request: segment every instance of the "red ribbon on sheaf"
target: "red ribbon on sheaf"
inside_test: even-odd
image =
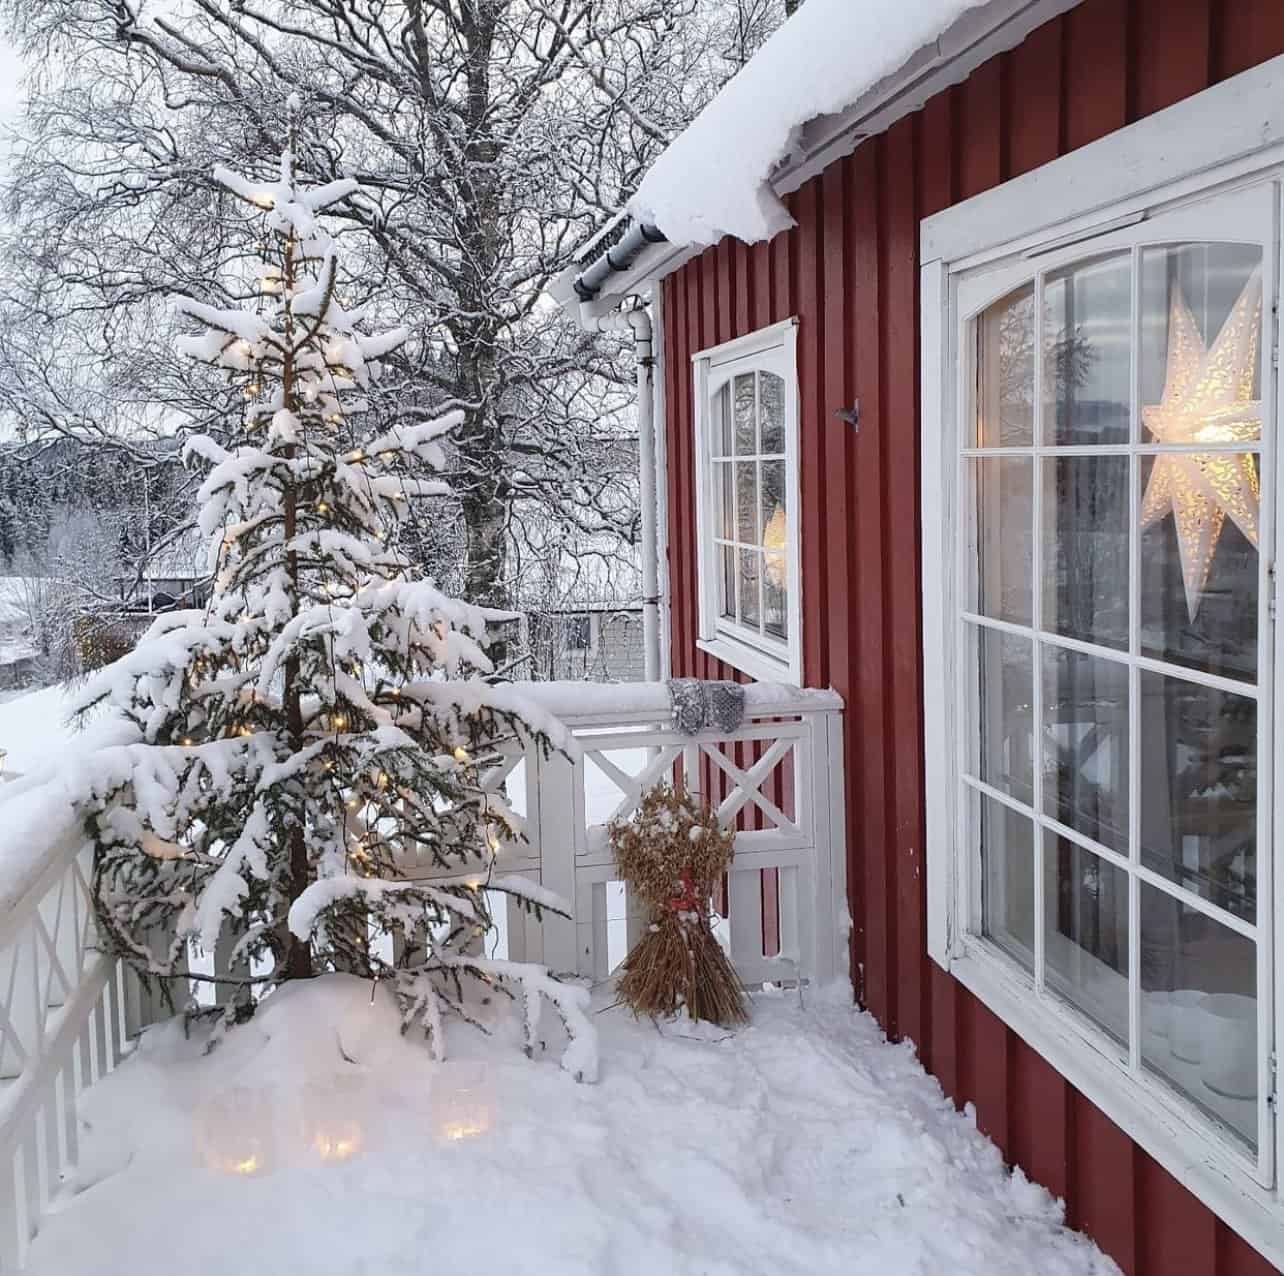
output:
[[[695,884],[689,872],[684,870],[680,878],[682,893],[676,895],[669,900],[669,909],[674,912],[684,912],[701,913],[704,908],[704,903],[700,897]]]

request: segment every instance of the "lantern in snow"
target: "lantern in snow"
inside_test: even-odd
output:
[[[201,1105],[197,1113],[196,1134],[200,1159],[207,1168],[223,1173],[248,1177],[266,1174],[274,1168],[276,1144],[272,1106],[262,1092],[241,1086],[223,1090]]]
[[[492,1095],[486,1066],[463,1063],[440,1064],[433,1081],[430,1104],[434,1129],[439,1143],[457,1143],[488,1133],[493,1123]]]
[[[303,1139],[307,1153],[316,1161],[330,1165],[346,1162],[358,1154],[364,1144],[363,1095],[359,1080],[343,1078],[326,1085],[312,1083],[305,1087],[302,1096]]]

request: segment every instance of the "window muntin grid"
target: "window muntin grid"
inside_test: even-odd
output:
[[[1180,438],[1181,420],[1165,438],[1143,409],[1164,401],[1166,375],[1156,376],[1156,350],[1165,350],[1147,293],[1157,288],[1156,262],[1165,263],[1167,326],[1172,329],[1174,284],[1183,298],[1201,253],[1207,268],[1198,335],[1212,347],[1245,288],[1265,257],[1261,244],[1180,241],[1129,245],[1036,272],[961,326],[968,367],[960,475],[968,532],[962,543],[962,607],[959,612],[963,707],[961,820],[971,860],[971,927],[1028,972],[1039,990],[1071,1006],[1138,1080],[1158,1080],[1192,1104],[1255,1160],[1269,1120],[1258,1092],[1269,989],[1246,1014],[1262,963],[1265,918],[1244,869],[1215,881],[1200,858],[1199,819],[1226,827],[1258,856],[1266,714],[1258,712],[1257,652],[1265,643],[1261,558],[1241,556],[1234,588],[1224,600],[1249,638],[1234,651],[1184,646],[1146,611],[1147,574],[1156,558],[1142,554],[1160,521],[1138,531],[1157,465],[1188,468],[1204,456],[1237,471],[1241,486],[1258,475],[1258,525],[1269,525],[1268,494],[1261,488],[1263,433],[1240,420],[1220,437]],[[1206,729],[1199,710],[1239,721],[1241,787],[1251,796],[1213,793],[1211,815],[1178,811],[1182,846],[1155,846],[1155,824],[1138,800],[1155,761],[1143,738],[1145,707],[1186,698],[1196,709],[1164,715],[1188,735]],[[1170,961],[1196,970],[1211,941],[1225,956],[1227,987],[1215,991],[1172,987],[1195,976],[1166,973],[1155,936],[1165,930]],[[1064,758],[1092,741],[1092,800],[1063,781]],[[1203,1036],[1250,1045],[1192,1061],[1195,1009],[1209,1025]],[[1074,371],[1093,330],[1108,344],[1100,371]],[[1250,380],[1263,414],[1260,313]],[[1170,756],[1190,751],[1189,739],[1161,740]],[[1199,993],[1198,1006],[1177,1005],[1176,993]],[[1005,725],[998,749],[992,737],[996,719]],[[1227,538],[1215,551],[1244,549]]]
[[[770,642],[788,640],[789,588],[788,547],[790,511],[787,496],[786,403],[784,378],[760,368],[736,373],[714,393],[711,416],[710,463],[714,496],[714,542],[715,546],[717,617]]]

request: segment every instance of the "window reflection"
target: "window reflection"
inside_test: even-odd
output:
[[[1129,458],[1121,455],[1073,455],[1048,458],[1043,462],[1044,540],[1045,571],[1042,622],[1053,633],[1122,649],[1128,645],[1129,523]]]
[[[1058,445],[1119,444],[1128,441],[1131,410],[1131,255],[1122,253],[1048,275],[1044,287],[1043,342],[1043,393],[1046,442]]]
[[[1141,862],[1176,883],[1251,923],[1256,920],[1257,720],[1255,700],[1143,670],[1140,675],[1141,749]]]
[[[1141,1046],[1143,1063],[1254,1148],[1257,1142],[1257,1064],[1256,945],[1182,901],[1145,883],[1141,884]]]
[[[977,321],[977,445],[983,447],[1028,446],[1033,442],[1034,368],[1035,354],[1034,290],[1031,284],[991,305]]]
[[[1063,837],[1045,831],[1045,949],[1049,983],[1120,1043],[1128,1043],[1128,875],[1107,861]]]

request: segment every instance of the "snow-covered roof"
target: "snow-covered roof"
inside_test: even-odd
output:
[[[659,158],[628,205],[635,218],[656,224],[671,243],[686,246],[712,244],[729,234],[749,243],[766,239],[794,223],[768,180],[794,147],[800,129],[812,120],[842,112],[946,32],[964,14],[984,0],[807,0]]]

